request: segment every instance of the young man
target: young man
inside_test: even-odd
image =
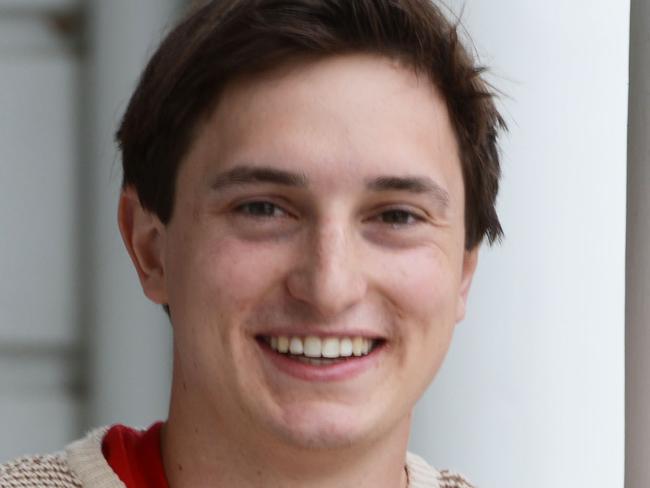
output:
[[[478,70],[457,40],[455,29],[428,0],[224,0],[210,2],[195,11],[170,34],[151,60],[130,103],[117,137],[123,153],[124,183],[119,208],[120,229],[146,295],[167,309],[174,330],[174,371],[169,417],[142,433],[121,425],[95,431],[59,455],[22,459],[0,469],[0,485],[83,487],[468,487],[463,477],[435,469],[407,451],[412,409],[439,369],[457,322],[462,320],[482,238],[492,241],[502,234],[494,207],[500,171],[495,139],[502,122]]]

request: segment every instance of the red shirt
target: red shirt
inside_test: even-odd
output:
[[[123,425],[115,425],[110,428],[104,437],[102,443],[102,452],[109,465],[128,488],[168,488],[168,484],[166,479],[162,460],[160,444],[160,432],[164,422],[157,422],[150,426],[148,430],[144,431],[135,430]]]

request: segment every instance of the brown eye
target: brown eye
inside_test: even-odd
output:
[[[264,201],[255,201],[242,204],[235,208],[235,212],[254,217],[278,217],[286,215],[285,211],[276,205],[272,203]]]
[[[410,212],[403,210],[396,209],[383,212],[380,217],[382,223],[394,225],[409,225],[414,224],[422,220],[420,217]]]

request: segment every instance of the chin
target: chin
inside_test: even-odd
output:
[[[358,432],[352,432],[344,426],[328,423],[320,422],[320,425],[298,426],[300,427],[292,426],[281,429],[280,436],[288,443],[298,448],[312,450],[333,450],[353,446],[363,441],[366,436]]]
[[[328,404],[319,404],[315,405],[312,403],[293,406],[285,410],[282,420],[275,425],[273,429],[277,435],[296,447],[318,450],[337,449],[362,444],[370,439],[375,429],[371,428],[372,421],[367,413],[367,409]]]

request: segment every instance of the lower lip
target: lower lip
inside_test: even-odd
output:
[[[276,368],[285,374],[301,380],[327,382],[348,380],[356,377],[377,365],[384,348],[383,344],[376,347],[366,356],[348,358],[335,363],[324,365],[314,365],[306,363],[293,359],[287,354],[280,354],[273,350],[265,342],[258,342],[259,347]]]

